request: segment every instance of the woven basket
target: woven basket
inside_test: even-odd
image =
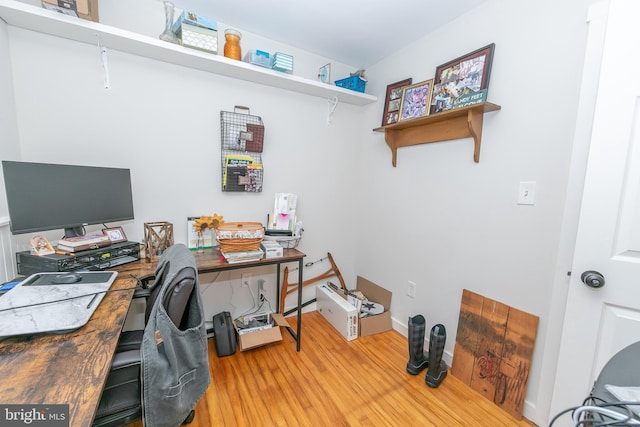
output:
[[[264,230],[262,224],[257,222],[225,222],[216,229],[216,239],[220,245],[220,249],[224,252],[237,252],[254,251],[259,249],[264,236]]]

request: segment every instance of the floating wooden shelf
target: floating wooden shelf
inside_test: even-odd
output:
[[[116,50],[148,58],[207,72],[323,98],[337,97],[340,102],[361,106],[377,102],[377,97],[294,75],[268,69],[244,62],[162,41],[158,39],[109,26],[65,15],[39,7],[13,0],[0,0],[0,18],[9,25],[89,44]]]
[[[402,147],[472,137],[474,141],[474,162],[479,163],[480,148],[482,135],[483,117],[484,113],[500,110],[501,106],[489,102],[485,102],[422,117],[406,120],[394,124],[372,129],[376,132],[385,132],[385,139],[392,152],[392,165],[396,167],[398,147]]]

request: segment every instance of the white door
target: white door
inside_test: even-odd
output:
[[[587,168],[574,257],[552,404],[552,415],[570,406],[579,406],[588,395],[601,369],[616,352],[632,343],[640,340],[640,56],[637,51],[640,44],[640,0],[611,0],[604,44]],[[582,273],[589,270],[598,271],[604,278],[604,286],[597,288],[586,286],[581,279]],[[570,417],[566,416],[556,425],[570,425]]]

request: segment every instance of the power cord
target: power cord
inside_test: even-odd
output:
[[[639,406],[640,402],[620,402],[610,403],[598,398],[592,397],[587,397],[581,406],[572,407],[564,410],[559,413],[550,421],[549,426],[550,427],[562,416],[571,412],[572,420],[576,427],[588,426],[593,427],[618,426],[626,427],[629,426],[640,426],[640,420],[637,419],[629,406]],[[596,420],[594,417],[595,413],[600,416],[601,421]],[[617,408],[622,411],[617,411],[608,408]]]

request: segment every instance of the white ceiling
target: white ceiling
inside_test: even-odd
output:
[[[232,27],[299,48],[353,66],[367,68],[401,48],[429,33],[487,0],[314,0],[173,0],[177,8],[190,10]]]

